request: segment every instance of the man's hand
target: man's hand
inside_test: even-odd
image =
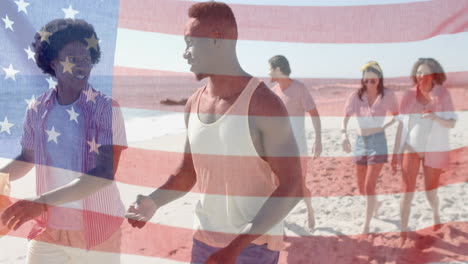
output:
[[[205,264],[235,264],[235,262],[237,258],[241,251],[237,249],[229,246],[226,247],[221,249],[216,252],[209,257]]]
[[[313,155],[316,159],[316,157],[320,157],[320,156],[322,152],[322,142],[316,140],[314,145],[313,148]]]
[[[47,210],[47,206],[44,202],[39,196],[35,198],[27,199],[18,201],[12,205],[7,208],[3,213],[1,217],[1,220],[4,226],[5,225],[10,229],[16,230],[22,225],[26,222],[31,220],[39,216]]]
[[[153,217],[158,208],[154,201],[150,197],[142,195],[137,195],[137,201],[131,205],[126,214],[125,217],[128,218],[128,222],[134,227],[142,228],[146,223],[148,221]]]
[[[347,136],[343,136],[342,142],[342,146],[343,150],[347,153],[350,153],[351,151],[351,145],[349,140]]]

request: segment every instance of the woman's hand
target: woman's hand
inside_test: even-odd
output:
[[[422,114],[422,118],[427,119],[428,119],[436,121],[438,117],[437,116],[435,113],[429,110],[427,111],[426,111]]]
[[[344,152],[349,153],[351,152],[351,146],[348,136],[345,134],[344,133],[342,140],[342,148]]]

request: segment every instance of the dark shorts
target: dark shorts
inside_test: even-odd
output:
[[[261,245],[251,244],[242,250],[241,254],[237,257],[236,264],[277,264],[279,260],[279,251],[272,251],[267,248],[267,245]],[[219,248],[213,247],[195,239],[194,238],[192,251],[191,262],[193,264],[205,263],[208,258],[214,253],[219,250]]]
[[[387,143],[386,139],[385,132],[381,132],[366,136],[357,136],[354,148],[353,149],[353,160],[356,164],[361,165],[370,165],[382,163],[386,163],[388,160],[388,154]]]

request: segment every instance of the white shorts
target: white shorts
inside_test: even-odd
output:
[[[28,243],[27,259],[26,263],[31,264],[53,264],[72,263],[76,264],[87,263],[96,263],[100,264],[107,263],[120,263],[120,254],[121,234],[120,230],[115,233],[107,240],[103,243],[90,250],[85,249],[86,242],[85,241],[84,232],[80,231],[66,230],[59,230],[48,228],[33,240]]]

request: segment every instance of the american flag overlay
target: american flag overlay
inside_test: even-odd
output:
[[[468,52],[468,0],[248,0],[226,0],[236,19],[238,36],[223,39],[225,45],[234,45],[240,67],[253,77],[234,98],[209,97],[210,77],[197,79],[194,68],[205,63],[196,54],[191,41],[212,40],[209,34],[189,35],[189,9],[199,0],[0,0],[0,215],[17,202],[36,198],[51,190],[69,184],[85,172],[107,183],[101,189],[87,196],[52,204],[40,199],[47,210],[13,230],[0,220],[0,263],[127,263],[193,263],[202,249],[223,250],[255,219],[268,201],[276,199],[278,207],[285,201],[293,201],[282,219],[240,253],[237,263],[468,263]],[[61,73],[57,77],[44,73],[38,66],[34,36],[48,42],[44,26],[54,19],[83,20],[93,26],[96,34],[82,40],[85,50],[100,49],[100,60],[94,64],[87,84],[72,105],[60,105],[59,77],[76,74],[73,68],[90,62],[58,54],[56,64]],[[160,196],[179,198],[160,207],[142,228],[133,227],[126,214],[139,195],[149,195],[179,173],[188,156],[197,180],[188,190],[170,185],[160,191]],[[7,165],[21,154],[24,147],[35,151],[34,165],[23,177],[10,181]],[[102,177],[92,168],[104,159],[109,146],[113,146],[113,173]],[[205,102],[227,106],[211,124],[203,124],[204,111],[211,113]],[[253,98],[262,87],[278,106],[270,111],[267,104]],[[285,184],[301,186],[303,191],[271,195]],[[272,60],[277,55],[287,59],[291,73],[287,73]],[[278,146],[285,130],[285,138],[296,138],[294,147]],[[254,134],[256,119],[272,126]],[[371,87],[383,84],[383,92],[372,98]],[[255,142],[268,142],[267,138],[274,138],[273,146],[258,147]],[[280,177],[279,172],[298,172],[298,177]],[[208,76],[224,75],[208,65]],[[207,54],[206,61],[213,63],[224,60]],[[296,165],[302,169],[288,170],[277,164]],[[282,108],[288,115],[287,122],[275,127],[283,119]],[[276,260],[266,261],[268,254],[276,256]],[[261,114],[251,115],[255,108],[261,109]],[[218,21],[211,21],[210,28],[216,28]],[[284,84],[300,88],[286,90]],[[284,184],[283,178],[296,180]],[[249,256],[240,262],[242,253]],[[56,256],[65,255],[63,262]]]

